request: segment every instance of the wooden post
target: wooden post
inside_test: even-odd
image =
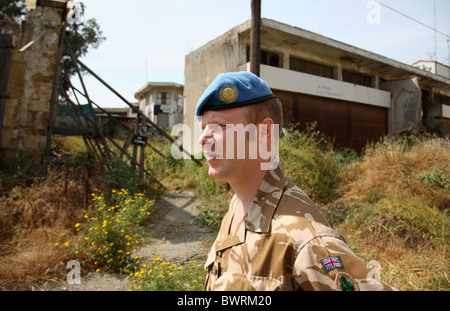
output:
[[[145,152],[145,146],[147,145],[142,145],[140,146],[139,163],[139,178],[142,182],[144,175],[145,155],[144,150]],[[145,119],[143,118],[141,118],[141,120],[139,128],[139,135],[142,135],[142,127],[145,123]]]
[[[260,77],[260,69],[261,53],[260,44],[261,46],[260,38],[261,16],[261,0],[252,0],[251,5],[251,11],[252,15],[251,20],[251,33],[250,56],[250,71],[256,75]]]
[[[134,162],[134,168],[136,167],[137,159],[137,145],[135,144],[133,144],[132,159],[133,164]],[[137,114],[135,124],[134,135],[139,135],[139,131],[140,121],[141,123],[140,119],[141,119],[139,114]]]

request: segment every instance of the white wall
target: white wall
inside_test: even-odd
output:
[[[388,108],[391,106],[390,93],[385,91],[336,80],[321,77],[294,71],[265,65],[261,65],[260,74],[261,78],[267,82],[271,88],[286,91],[331,98],[378,106]],[[241,70],[247,70],[248,63],[240,67]]]

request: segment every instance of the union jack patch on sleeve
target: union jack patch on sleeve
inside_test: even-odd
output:
[[[334,269],[343,269],[344,267],[342,263],[341,258],[338,256],[332,256],[324,258],[320,261],[324,270],[327,272]]]

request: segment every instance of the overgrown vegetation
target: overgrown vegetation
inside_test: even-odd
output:
[[[280,141],[280,158],[286,174],[310,196],[319,206],[333,227],[343,234],[351,248],[366,261],[377,260],[381,266],[381,279],[401,290],[450,290],[448,262],[449,215],[450,199],[449,185],[450,167],[450,142],[428,137],[402,137],[394,139],[385,138],[376,143],[368,144],[361,154],[345,149],[336,149],[311,125],[306,132],[299,132],[289,127]],[[152,169],[169,188],[192,190],[205,204],[199,208],[198,224],[218,228],[232,193],[224,184],[209,178],[206,164],[199,166],[188,160],[181,160],[152,158]]]
[[[191,290],[202,290],[205,279],[205,272],[203,266],[203,264],[196,261],[190,261],[186,264],[182,265],[178,265],[165,261],[158,256],[147,259],[142,262],[138,261],[135,272],[126,277],[132,280],[132,285],[131,289],[137,291],[158,291]]]
[[[450,199],[450,147],[448,142],[427,137],[413,138],[385,139],[367,146],[361,154],[333,148],[312,126],[307,132],[301,133],[290,127],[280,141],[280,157],[287,175],[317,203],[330,222],[345,238],[352,249],[366,261],[377,260],[381,266],[381,279],[401,290],[450,290],[448,263],[448,230]],[[161,193],[161,188],[154,183],[138,183],[137,172],[117,158],[112,170],[104,171],[94,164],[90,186],[100,189],[89,193],[88,207],[84,199],[83,169],[88,157],[77,147],[77,141],[60,140],[60,161],[52,165],[47,180],[31,179],[29,173],[36,169],[18,160],[2,170],[2,197],[0,203],[0,289],[26,289],[57,279],[64,279],[67,270],[64,264],[71,259],[83,261],[82,268],[90,271],[112,269],[126,274],[132,285],[131,290],[202,290],[205,275],[201,262],[191,262],[181,266],[166,261],[161,257],[145,258],[133,256],[142,240],[142,225],[157,219],[157,210],[153,202]],[[233,194],[226,184],[209,178],[206,163],[203,159],[199,165],[190,160],[172,158],[169,143],[155,139],[151,144],[163,152],[147,154],[146,169],[169,190],[192,191],[202,202],[197,219],[199,225],[217,228]],[[69,175],[65,169],[68,162],[71,168]]]
[[[98,190],[92,194],[92,205],[89,209],[84,211],[84,222],[75,224],[76,229],[81,231],[80,242],[74,244],[71,250],[73,254],[78,254],[82,253],[101,265],[109,267],[117,271],[127,271],[131,263],[131,255],[136,252],[140,244],[143,232],[142,226],[145,220],[151,215],[155,213],[154,200],[149,198],[143,193],[139,193],[129,194],[127,190],[123,189],[118,190],[112,189],[109,200]],[[65,246],[68,247],[70,243],[66,242]]]

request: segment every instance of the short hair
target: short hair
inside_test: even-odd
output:
[[[247,119],[248,123],[252,123],[257,124],[263,119],[267,117],[271,118],[273,120],[274,124],[278,124],[281,130],[283,123],[283,117],[282,104],[278,98],[273,98],[267,100],[260,103],[252,104],[247,106],[248,108]]]

